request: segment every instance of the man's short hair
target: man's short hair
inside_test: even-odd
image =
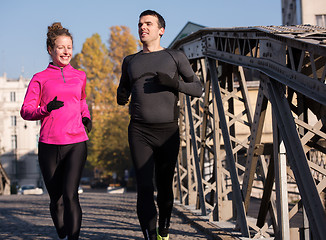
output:
[[[153,10],[146,10],[142,12],[139,17],[140,18],[144,16],[148,16],[149,15],[154,16],[158,18],[158,24],[159,28],[164,28],[165,30],[165,21],[164,19],[160,14]]]

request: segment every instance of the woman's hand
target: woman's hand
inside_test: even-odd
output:
[[[89,134],[90,130],[91,132],[92,126],[92,121],[87,117],[83,117],[82,120],[83,124],[86,128]]]
[[[53,110],[59,109],[60,108],[64,106],[64,102],[60,101],[57,101],[57,95],[52,101],[47,104],[47,111],[50,112]]]

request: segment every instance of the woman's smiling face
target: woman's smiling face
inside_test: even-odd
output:
[[[53,48],[49,48],[48,51],[52,59],[54,65],[59,67],[63,67],[69,64],[72,58],[73,50],[73,45],[71,37],[62,35],[64,36],[60,36],[55,40],[55,44]]]

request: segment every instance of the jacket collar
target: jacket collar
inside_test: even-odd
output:
[[[57,71],[58,70],[62,71],[61,70],[61,69],[66,70],[68,70],[72,68],[71,64],[70,63],[64,67],[61,67],[63,68],[53,65],[53,64],[51,61],[48,66],[48,69]]]

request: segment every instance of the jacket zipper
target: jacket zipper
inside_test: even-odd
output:
[[[61,68],[62,78],[63,76],[64,83],[66,83],[65,78],[63,72],[63,68]]]

